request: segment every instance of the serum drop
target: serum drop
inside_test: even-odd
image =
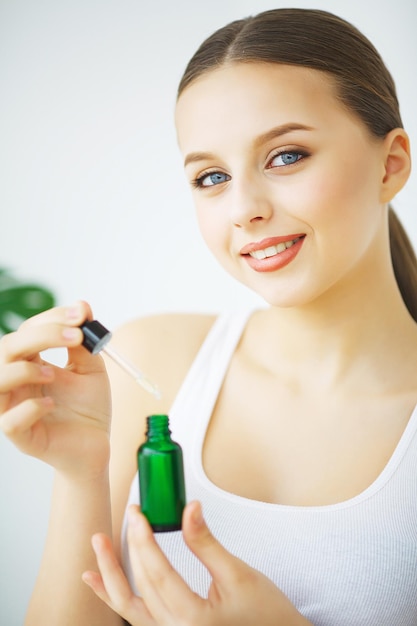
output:
[[[139,448],[137,457],[138,463],[141,511],[147,518],[154,532],[176,531],[181,529],[182,515],[186,500],[182,450],[179,444],[171,440],[171,432],[169,428],[169,419],[167,415],[152,415],[147,418],[147,427],[146,440]]]

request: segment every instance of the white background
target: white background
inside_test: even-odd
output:
[[[328,9],[351,21],[376,44],[396,80],[404,123],[413,141],[417,144],[417,37],[417,5],[415,0],[323,0],[286,3],[278,0],[211,0],[207,2],[184,0],[0,0],[0,267],[7,267],[22,278],[38,280],[53,289],[60,304],[83,298],[91,303],[97,317],[111,329],[135,316],[171,310],[212,311],[257,303],[256,297],[227,277],[209,255],[198,232],[176,142],[173,118],[176,87],[188,59],[206,36],[227,22],[266,9],[285,6]],[[5,438],[0,435],[0,625],[20,626],[37,570],[46,531],[52,472],[36,461],[19,454]],[[417,176],[414,172],[406,190],[399,194],[395,206],[415,245],[417,241]]]

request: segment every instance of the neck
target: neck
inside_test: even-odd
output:
[[[408,312],[400,294],[391,265],[389,254],[381,259],[381,255],[375,255],[376,261],[357,268],[346,278],[315,301],[296,308],[281,309],[272,307],[265,312],[265,329],[268,339],[262,349],[271,370],[279,371],[281,377],[283,368],[285,376],[321,389],[333,387],[341,382],[345,385],[351,380],[356,390],[361,379],[369,385],[369,377],[373,375],[383,384],[381,369],[385,369],[385,374],[392,376],[399,369],[405,355],[410,355],[410,359],[415,359],[415,348],[417,337],[417,327]]]

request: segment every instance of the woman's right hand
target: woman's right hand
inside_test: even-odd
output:
[[[79,326],[87,319],[92,319],[91,309],[86,303],[80,302],[72,307],[58,307],[35,316],[24,322],[18,330],[3,337],[0,341],[0,427],[6,435],[22,452],[41,459],[67,475],[84,480],[106,470],[109,458],[109,439],[111,404],[109,384],[104,364],[100,356],[93,356],[82,345],[83,335]],[[68,349],[68,361],[64,369],[44,362],[40,353],[45,350],[62,346]]]

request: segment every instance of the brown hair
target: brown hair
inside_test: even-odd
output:
[[[188,63],[178,89],[178,96],[194,81],[205,73],[228,63],[245,62],[263,62],[302,66],[327,72],[335,79],[340,101],[363,121],[372,135],[382,138],[391,130],[402,126],[395,84],[379,53],[368,39],[350,23],[326,11],[303,9],[274,9],[243,19],[237,20],[218,30],[205,40]],[[417,322],[417,259],[409,239],[391,206],[389,212],[389,225],[391,256],[396,280],[404,301],[411,315]]]

